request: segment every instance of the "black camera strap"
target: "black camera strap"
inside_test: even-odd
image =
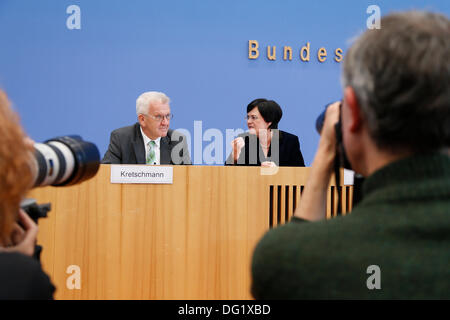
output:
[[[341,180],[340,169],[345,166],[344,153],[342,138],[341,119],[335,124],[336,144],[336,155],[334,161],[334,167],[335,179],[337,195],[337,208],[336,215],[342,215],[342,203]],[[340,106],[340,112],[341,110],[342,103]],[[341,118],[341,114],[340,117]]]
[[[340,173],[341,164],[340,157],[336,156],[334,162],[334,169],[336,186],[337,194],[337,208],[336,215],[342,215],[342,194],[341,189],[342,189],[340,181],[341,176]],[[336,150],[337,152],[340,150]],[[338,146],[337,149],[339,149]]]

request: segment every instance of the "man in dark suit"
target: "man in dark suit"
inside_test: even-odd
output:
[[[158,92],[145,92],[136,100],[136,111],[138,118],[138,122],[133,125],[114,130],[111,134],[109,147],[103,158],[102,163],[107,164],[148,164],[155,165],[166,164],[170,165],[187,164],[191,164],[189,153],[185,136],[178,132],[169,129],[170,120],[173,116],[170,111],[170,100],[164,93]]]

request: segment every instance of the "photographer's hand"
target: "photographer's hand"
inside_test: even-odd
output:
[[[38,227],[30,217],[22,210],[20,210],[18,215],[19,219],[19,223],[15,223],[13,231],[11,235],[9,246],[2,248],[2,251],[9,252],[19,252],[29,256],[33,256],[35,248],[36,240],[38,231]]]
[[[340,101],[332,104],[326,109],[325,121],[322,130],[318,149],[315,156],[312,166],[311,171],[301,198],[300,204],[295,212],[295,216],[307,220],[314,221],[321,220],[326,218],[326,200],[327,190],[333,170],[333,165],[336,154],[336,144],[335,125],[339,120],[339,107]]]
[[[30,138],[31,137],[26,136],[25,135],[24,140],[25,145],[31,149],[34,147],[35,141]]]

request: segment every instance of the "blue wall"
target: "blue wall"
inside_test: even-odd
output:
[[[141,0],[71,0],[0,0],[0,85],[7,93],[21,116],[22,123],[30,136],[38,142],[58,135],[79,134],[86,140],[95,142],[103,155],[109,143],[109,135],[112,130],[136,122],[135,100],[142,92],[151,90],[164,91],[172,100],[172,111],[175,116],[171,124],[171,128],[184,128],[190,131],[194,142],[194,121],[202,121],[203,132],[210,128],[217,128],[225,134],[225,129],[246,128],[244,117],[246,104],[255,98],[264,97],[277,100],[285,112],[279,128],[299,136],[306,163],[311,164],[319,137],[314,128],[316,118],[326,103],[341,97],[340,78],[340,63],[335,62],[333,51],[339,47],[346,53],[350,39],[366,28],[367,7],[372,4],[379,5],[382,15],[392,11],[416,8],[450,13],[450,1],[282,1],[233,0],[227,1],[188,0],[145,1]],[[81,8],[81,30],[68,30],[66,8],[74,3]],[[261,56],[256,60],[248,60],[248,40],[259,40]],[[311,62],[302,62],[298,56],[299,49],[308,42],[311,44]],[[277,61],[268,61],[265,51],[267,45],[277,46]],[[291,46],[294,52],[292,61],[283,61],[281,48],[285,45]],[[317,61],[316,52],[321,47],[325,47],[330,55],[324,63]],[[224,148],[222,161],[227,156]],[[211,142],[204,142],[204,148]]]

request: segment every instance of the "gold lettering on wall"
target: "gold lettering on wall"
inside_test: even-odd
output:
[[[309,62],[311,55],[311,50],[313,51],[312,55],[317,54],[317,58],[320,63],[326,62],[328,53],[326,47],[320,47],[316,52],[316,48],[312,47],[310,42],[306,42],[299,50],[299,55],[300,61],[305,62]],[[259,47],[260,49],[260,43],[256,40],[248,40],[248,58],[255,60],[259,58],[260,54]],[[292,61],[292,57],[293,53],[296,49],[291,46],[282,46],[282,51],[279,51],[280,57],[283,53],[283,61],[288,61],[286,60]],[[266,49],[267,59],[271,61],[275,61],[277,53],[276,46],[266,45],[268,46],[261,46],[261,51],[265,47]],[[334,61],[338,63],[342,62],[344,58],[343,50],[341,48],[337,48],[332,51],[334,54]]]
[[[272,54],[271,51],[271,46],[268,46],[267,49],[267,55],[268,59],[273,61],[276,60],[276,46],[273,46],[272,49]]]
[[[335,51],[335,61],[337,62],[341,62],[343,60],[343,56],[342,54],[343,52],[341,48],[337,48]]]
[[[300,51],[300,57],[302,61],[309,61],[310,59],[310,44],[309,42],[305,45],[307,46],[303,46]],[[306,55],[305,57],[305,53],[306,51]]]
[[[324,62],[326,60],[327,52],[325,48],[321,47],[318,51],[318,59],[320,62]]]
[[[290,62],[292,59],[292,48],[289,46],[284,46],[284,57],[283,55],[284,60],[287,60],[288,59],[287,57],[288,52],[289,54],[289,58]]]
[[[258,47],[259,49],[259,44],[257,40],[249,40],[248,51],[248,58],[251,59],[257,59],[259,56],[259,52]]]

